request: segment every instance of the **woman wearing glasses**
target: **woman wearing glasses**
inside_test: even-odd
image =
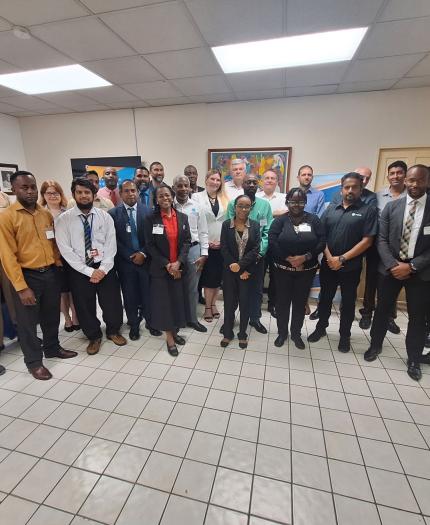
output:
[[[305,349],[305,344],[300,336],[304,320],[306,303],[315,274],[318,268],[318,256],[325,247],[325,237],[323,228],[318,216],[304,211],[307,200],[306,193],[300,188],[293,188],[286,194],[286,202],[289,212],[275,219],[272,224],[269,231],[269,245],[274,261],[274,272],[276,287],[276,305],[278,336],[274,343],[276,347],[281,347],[287,339],[291,305],[292,306],[291,323],[291,339],[299,349]]]
[[[248,296],[249,284],[252,279],[260,247],[260,225],[255,221],[248,219],[252,204],[249,196],[241,195],[236,198],[234,202],[235,215],[232,219],[223,222],[221,233],[221,251],[224,266],[223,275],[224,313],[224,324],[223,331],[224,337],[221,342],[221,347],[226,347],[234,337],[233,329],[236,309],[239,305],[240,323],[238,336],[240,348],[247,348],[247,330],[249,318],[249,301]]]

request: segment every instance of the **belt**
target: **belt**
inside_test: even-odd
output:
[[[304,268],[300,269],[283,265],[282,265],[278,263],[274,263],[274,265],[276,268],[288,271],[297,272],[313,270],[318,268],[318,264],[316,264],[313,266],[309,268]]]
[[[48,271],[53,268],[53,265],[49,265],[51,266],[46,266],[38,268],[22,268],[23,271],[31,271],[33,272],[44,273]]]
[[[190,246],[193,247],[201,243],[198,242],[200,241],[193,241]]]

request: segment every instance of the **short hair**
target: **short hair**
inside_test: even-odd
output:
[[[248,198],[246,199],[251,200],[250,197],[244,194],[240,194],[242,195],[238,195],[234,200],[234,206],[235,208],[240,199],[244,198]]]
[[[193,165],[188,165],[186,166],[185,166],[184,170],[184,174],[185,176],[185,171],[189,168],[194,168],[197,172],[197,168]]]
[[[35,177],[31,172],[22,170],[19,170],[15,172],[10,176],[10,182],[12,186],[16,180],[19,176],[30,176],[34,178],[35,180]]]
[[[305,168],[309,168],[312,172],[313,175],[313,170],[312,166],[308,165],[303,165],[299,167],[298,171],[298,175],[300,175],[301,170]]]
[[[79,186],[85,187],[85,188],[89,189],[92,193],[94,195],[96,194],[96,190],[91,182],[87,179],[82,177],[79,177],[72,180],[71,189],[72,195],[74,195],[76,187]]]
[[[85,172],[85,177],[88,177],[89,175],[93,175],[97,176],[98,180],[100,178],[98,172],[95,170],[90,170]]]
[[[154,165],[159,165],[163,166],[161,162],[157,161],[153,161],[150,165],[150,166],[149,170],[151,171]]]
[[[345,180],[349,178],[355,179],[355,180],[359,181],[361,186],[363,186],[363,181],[362,176],[358,173],[354,172],[350,172],[342,176],[341,181],[341,186],[343,186]]]
[[[430,169],[428,166],[421,164],[415,164],[417,165],[410,166],[408,170],[406,171],[409,171],[416,168],[416,169],[420,169],[425,171],[426,173],[427,171],[427,176],[430,176]]]
[[[143,165],[140,166],[135,168],[134,175],[136,175],[136,172],[139,170],[144,170],[149,173],[149,171],[147,167]]]
[[[175,186],[180,179],[186,180],[189,184],[189,180],[187,176],[179,174],[180,175],[175,176],[173,180],[173,186]]]
[[[240,164],[245,164],[246,166],[246,161],[244,159],[238,158],[234,158],[236,159],[231,160],[230,165],[232,166]]]
[[[408,167],[407,169],[407,165],[404,161],[400,160],[397,160],[388,165],[387,171],[389,172],[392,168],[401,168],[404,172],[406,174]]]
[[[134,180],[132,179],[124,179],[118,186],[120,192],[121,192],[124,185],[128,183],[131,183],[136,186],[136,184]]]
[[[60,206],[66,207],[68,202],[63,190],[61,186],[57,181],[53,180],[45,180],[42,184],[39,191],[40,195],[39,202],[40,205],[45,206],[48,204],[45,198],[45,193],[49,187],[54,187],[59,194],[61,198]]]
[[[160,209],[159,205],[157,201],[158,192],[162,189],[163,189],[167,188],[170,192],[173,200],[175,196],[175,193],[171,187],[167,184],[166,183],[162,183],[154,189],[154,210],[159,213]]]
[[[287,192],[285,200],[286,203],[292,198],[295,193],[299,194],[300,198],[302,198],[306,204],[307,202],[307,195],[305,191],[302,188],[298,187],[293,187]]]

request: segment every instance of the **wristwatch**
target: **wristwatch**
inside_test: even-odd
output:
[[[344,255],[340,255],[342,256],[339,256],[339,262],[343,265],[345,264],[346,260],[345,256]]]
[[[417,271],[417,269],[413,263],[414,262],[409,262],[409,263],[411,270],[412,273],[416,273]]]

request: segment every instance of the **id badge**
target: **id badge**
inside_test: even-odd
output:
[[[430,226],[425,226],[423,229],[423,234],[426,235],[430,235]]]
[[[126,231],[127,233],[131,233],[131,227],[128,223],[126,226]]]
[[[46,231],[46,237],[48,240],[55,239],[55,234],[53,229],[49,229],[47,230]]]
[[[260,219],[260,226],[267,226],[268,222],[267,223],[267,218],[262,218],[264,219]]]
[[[301,223],[303,224],[299,224],[299,232],[311,232],[311,228],[310,224],[306,223]]]
[[[162,224],[155,224],[153,225],[152,234],[158,235],[162,235],[164,232],[164,225]]]
[[[88,257],[93,259],[99,256],[99,251],[96,249],[90,249],[86,251],[88,252],[87,253]]]

